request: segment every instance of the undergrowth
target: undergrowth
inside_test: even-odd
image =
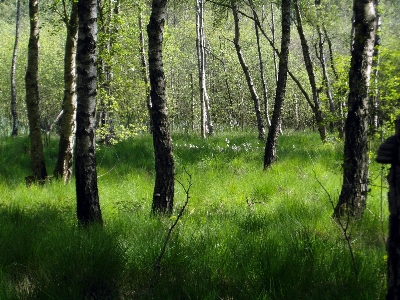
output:
[[[342,144],[338,142],[321,143],[315,133],[296,133],[279,137],[278,160],[269,170],[262,171],[264,144],[248,133],[223,133],[205,140],[183,134],[173,134],[177,178],[184,183],[188,172],[193,177],[189,203],[171,236],[162,259],[156,284],[150,292],[154,263],[159,255],[168,230],[186,199],[185,191],[176,184],[175,213],[171,218],[154,218],[150,214],[153,185],[153,157],[151,137],[145,134],[112,146],[99,146],[97,150],[99,195],[105,226],[82,230],[77,224],[75,213],[75,195],[74,182],[68,185],[53,181],[43,187],[32,186],[27,189],[23,178],[29,174],[28,137],[0,138],[0,145],[0,299],[277,299],[384,299],[386,287],[385,245],[387,217],[386,200],[381,198],[381,193],[386,194],[385,187],[381,187],[380,168],[371,163],[371,190],[364,219],[350,224],[349,232],[358,274],[354,274],[352,261],[346,241],[340,228],[331,218],[332,208],[323,186],[333,199],[338,199],[341,182]],[[57,144],[54,138],[46,149],[46,161],[50,172],[56,161]]]

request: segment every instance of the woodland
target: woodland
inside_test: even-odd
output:
[[[400,45],[398,41],[400,5],[398,0],[341,1],[303,0],[260,1],[256,0],[78,0],[0,0],[0,194],[0,299],[400,299],[400,78]]]

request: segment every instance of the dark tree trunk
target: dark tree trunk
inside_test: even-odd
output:
[[[254,108],[256,116],[258,129],[258,139],[263,140],[265,139],[265,130],[260,107],[260,101],[253,82],[249,69],[246,63],[239,43],[240,39],[240,32],[238,11],[237,4],[232,0],[231,5],[234,19],[235,29],[234,43],[236,51],[240,64],[245,75],[248,87],[254,104]]]
[[[26,88],[26,100],[29,124],[29,134],[31,151],[31,163],[33,175],[36,180],[43,182],[47,176],[47,173],[44,159],[43,146],[41,135],[39,104],[39,94],[38,77],[39,41],[38,7],[38,0],[30,0],[29,3],[30,31],[30,35],[28,47],[28,62],[25,80]]]
[[[276,149],[281,119],[281,115],[283,107],[285,95],[288,69],[288,62],[290,39],[290,10],[291,0],[282,0],[282,34],[278,76],[278,80],[275,99],[274,109],[266,143],[264,158],[264,169],[269,168],[276,159]]]
[[[12,131],[11,136],[18,136],[18,123],[17,104],[16,81],[16,70],[17,62],[18,44],[19,40],[20,22],[21,0],[17,0],[17,4],[16,25],[15,40],[13,54],[12,58],[11,75],[11,105],[12,127]]]
[[[57,162],[53,173],[55,178],[62,177],[65,183],[69,182],[72,176],[73,162],[73,153],[75,137],[76,115],[76,58],[78,31],[78,3],[73,1],[71,4],[71,12],[69,17],[65,15],[67,34],[65,47],[64,68],[64,95],[62,107],[62,114],[60,120],[60,138]]]
[[[378,151],[377,161],[381,163],[391,163],[391,168],[388,177],[387,177],[389,185],[388,199],[389,205],[389,233],[386,247],[388,256],[388,271],[387,284],[388,288],[386,300],[400,300],[400,116],[398,115],[396,123],[396,134],[390,138],[381,145]]]
[[[172,145],[172,141],[169,126],[168,113],[165,90],[165,78],[162,57],[163,36],[165,17],[166,4],[167,0],[152,0],[152,10],[149,23],[147,29],[149,44],[148,52],[149,58],[149,70],[151,91],[152,109],[153,133],[153,140],[155,156],[155,168],[156,174],[152,208],[152,214],[172,214],[174,194],[174,163]]]
[[[348,113],[345,124],[345,134],[342,190],[337,204],[334,211],[334,216],[338,218],[344,214],[348,214],[361,219],[366,206],[368,187],[368,167],[369,163],[368,146],[368,138],[369,86],[376,28],[376,12],[373,0],[354,0],[353,8],[354,14],[354,26],[355,30],[352,51],[351,65],[349,73],[349,86],[350,90],[348,98]]]
[[[77,215],[79,223],[85,226],[94,223],[102,224],[102,217],[100,206],[98,193],[96,163],[95,148],[95,122],[97,71],[96,67],[97,59],[97,0],[79,0],[78,4],[79,24],[77,51],[77,119],[76,142],[76,182],[77,204]]]

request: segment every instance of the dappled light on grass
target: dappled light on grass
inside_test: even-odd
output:
[[[351,235],[359,277],[355,278],[349,253],[342,231],[331,218],[332,210],[328,197],[315,179],[315,175],[334,199],[338,196],[341,181],[340,150],[342,145],[334,143],[321,144],[318,135],[311,133],[279,137],[277,163],[265,172],[262,168],[263,144],[243,133],[224,133],[205,140],[180,134],[173,137],[177,165],[176,176],[181,182],[185,180],[185,170],[192,175],[193,184],[188,205],[172,233],[160,265],[160,271],[153,295],[153,299],[350,299],[384,299],[386,277],[385,242],[387,210],[381,211],[380,189],[373,186],[364,219],[351,225]],[[0,299],[149,299],[150,281],[153,275],[153,267],[162,247],[166,234],[186,199],[184,190],[177,185],[175,198],[176,204],[172,218],[155,218],[150,216],[153,181],[153,164],[151,136],[139,136],[122,142],[114,146],[100,147],[98,152],[99,176],[99,192],[105,228],[94,228],[89,232],[80,230],[76,222],[74,181],[68,185],[55,181],[42,187],[34,185],[27,189],[22,177],[30,165],[22,163],[25,157],[11,157],[13,173],[0,176],[0,262]],[[380,184],[378,169],[371,168],[374,185]],[[51,158],[56,151],[50,144],[46,156]],[[16,150],[22,148],[22,143],[16,143]],[[10,142],[10,152],[14,149]]]

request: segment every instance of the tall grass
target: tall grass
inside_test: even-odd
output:
[[[175,202],[176,214],[170,218],[153,218],[150,213],[153,184],[153,158],[151,137],[139,136],[110,147],[99,147],[97,153],[100,200],[105,224],[103,228],[80,229],[75,218],[75,198],[74,183],[67,185],[57,182],[41,187],[26,188],[23,177],[29,174],[29,158],[26,152],[27,138],[1,138],[0,191],[2,195],[0,202],[0,299],[319,299],[384,299],[386,278],[385,243],[387,212],[386,205],[382,205],[379,166],[371,165],[372,186],[364,219],[350,224],[351,246],[355,254],[353,262],[341,228],[331,219],[332,209],[330,198],[336,200],[340,191],[341,179],[341,144],[337,142],[322,145],[315,133],[298,133],[279,137],[278,162],[267,171],[262,170],[264,144],[257,141],[255,135],[243,133],[224,133],[205,140],[183,134],[173,135],[177,177],[184,184],[187,179],[186,172],[191,173],[193,182],[189,205],[173,232],[157,276],[154,289],[150,290],[155,260],[159,254],[169,227],[186,198],[183,189],[177,184]],[[50,168],[55,164],[57,146],[55,139],[46,150],[47,163]]]

